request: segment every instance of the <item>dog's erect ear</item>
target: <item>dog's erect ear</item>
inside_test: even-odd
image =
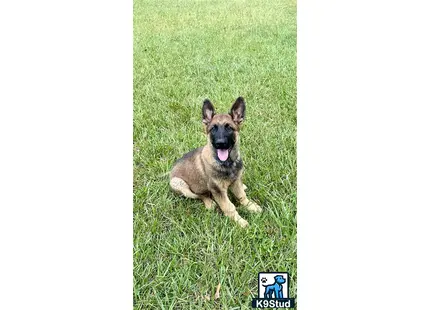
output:
[[[238,97],[232,107],[229,114],[233,119],[234,122],[239,125],[241,124],[245,117],[245,101],[243,97]]]
[[[202,115],[203,123],[207,125],[211,122],[212,119],[215,114],[215,111],[213,106],[209,99],[205,99],[203,103],[202,111]]]

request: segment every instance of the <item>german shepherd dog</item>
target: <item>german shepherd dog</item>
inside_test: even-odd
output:
[[[242,182],[243,163],[239,151],[239,128],[245,117],[245,100],[239,96],[232,106],[229,114],[216,114],[212,103],[207,99],[203,101],[202,115],[205,132],[207,139],[207,144],[186,154],[175,163],[170,174],[170,186],[174,192],[181,194],[186,197],[196,199],[201,199],[207,209],[214,209],[214,200],[219,206],[225,215],[237,222],[242,227],[246,227],[249,223],[239,215],[233,203],[229,200],[227,192],[229,187],[241,205],[245,206],[250,212],[261,212],[262,208],[247,198],[245,191],[246,187]]]

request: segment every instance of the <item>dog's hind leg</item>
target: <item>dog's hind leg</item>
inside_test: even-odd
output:
[[[179,194],[181,194],[186,197],[194,199],[200,199],[200,197],[201,196],[197,195],[191,191],[188,184],[182,179],[177,177],[173,177],[170,181],[170,186],[172,189],[174,191]]]
[[[173,177],[170,181],[170,185],[173,191],[184,196],[188,198],[197,199],[201,199],[207,209],[214,209],[215,205],[215,202],[208,196],[202,195],[198,195],[194,193],[190,190],[189,185],[182,179],[177,177]]]

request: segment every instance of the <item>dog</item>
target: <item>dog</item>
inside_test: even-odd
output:
[[[263,284],[263,286],[265,286],[265,291],[264,296],[266,298],[274,298],[271,296],[276,295],[273,297],[277,299],[279,298],[283,298],[282,285],[283,284],[287,281],[286,280],[282,275],[278,275],[274,277],[275,281],[273,284],[269,285],[266,286],[266,285]]]
[[[209,99],[204,100],[202,108],[202,118],[204,130],[207,137],[207,145],[191,151],[175,162],[170,174],[170,186],[173,191],[186,197],[196,199],[201,199],[207,209],[213,209],[216,202],[225,215],[232,219],[242,227],[246,227],[249,223],[239,215],[233,203],[229,200],[227,192],[229,188],[241,205],[251,212],[257,213],[262,212],[262,208],[254,202],[248,199],[245,192],[246,186],[242,183],[243,163],[239,151],[239,129],[245,117],[245,100],[240,96],[233,104],[228,114],[216,114],[214,107]]]

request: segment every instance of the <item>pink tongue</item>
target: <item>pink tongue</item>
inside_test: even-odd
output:
[[[217,149],[217,153],[218,157],[221,161],[223,161],[227,160],[229,154],[228,153],[228,149]]]

